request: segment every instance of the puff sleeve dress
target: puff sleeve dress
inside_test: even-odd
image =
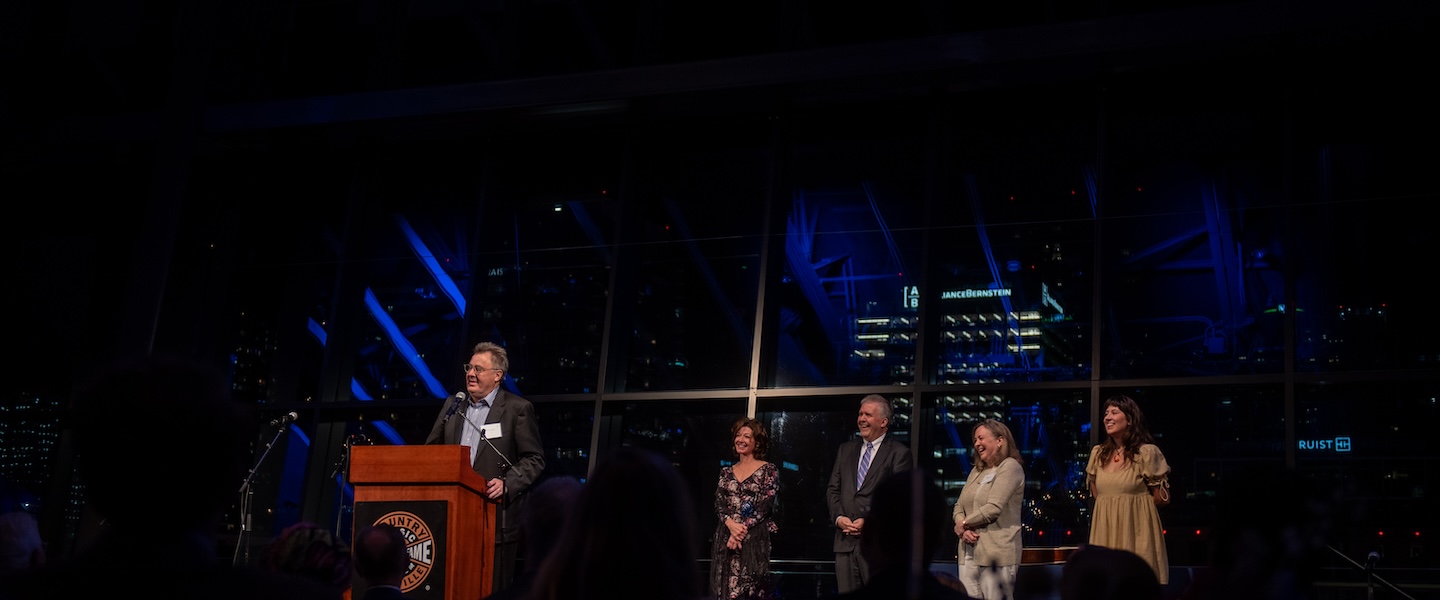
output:
[[[1159,448],[1152,444],[1141,445],[1137,456],[1118,464],[1119,468],[1106,471],[1100,445],[1093,447],[1085,472],[1087,484],[1095,490],[1095,504],[1089,538],[1090,544],[1131,551],[1143,558],[1155,571],[1162,586],[1168,583],[1168,556],[1158,511],[1150,491],[1151,487],[1162,486],[1168,489],[1169,466]]]

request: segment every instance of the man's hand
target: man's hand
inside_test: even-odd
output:
[[[505,492],[505,483],[503,479],[497,477],[487,480],[486,489],[486,493],[487,497],[493,500],[501,498]]]

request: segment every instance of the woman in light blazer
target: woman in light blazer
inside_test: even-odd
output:
[[[1007,426],[993,419],[986,419],[973,427],[974,465],[953,509],[954,532],[960,537],[959,558],[959,576],[968,595],[983,600],[1000,600],[1012,597],[1015,579],[1022,554],[1021,531],[1021,504],[1025,479],[1020,453]]]

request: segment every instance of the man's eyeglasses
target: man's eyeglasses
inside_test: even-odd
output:
[[[474,371],[484,372],[487,371],[501,371],[497,368],[488,368],[475,365],[467,363],[462,364],[463,372],[468,373]]]

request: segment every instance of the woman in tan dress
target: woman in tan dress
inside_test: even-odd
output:
[[[1090,544],[1135,552],[1152,567],[1162,585],[1168,584],[1168,556],[1157,506],[1167,506],[1170,500],[1168,479],[1170,468],[1145,425],[1143,414],[1133,399],[1125,396],[1115,396],[1106,400],[1103,420],[1107,440],[1093,448],[1086,469],[1086,482],[1095,501],[1089,540]]]

